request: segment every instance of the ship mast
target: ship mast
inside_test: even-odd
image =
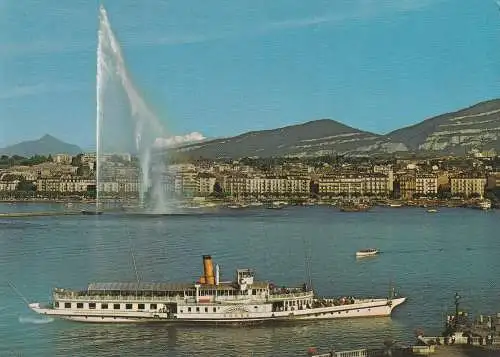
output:
[[[312,290],[312,285],[311,264],[311,250],[310,245],[306,245],[306,241],[304,237],[303,241],[304,245],[304,254],[305,274],[305,283],[307,284],[307,288]]]

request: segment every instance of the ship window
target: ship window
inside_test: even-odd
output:
[[[188,312],[191,312],[191,307],[188,307]]]
[[[208,310],[208,307],[205,307],[205,311],[207,314]]]
[[[156,310],[157,308],[157,304],[150,304],[150,309]]]
[[[102,303],[101,305],[101,309],[108,309],[108,304],[106,303]]]
[[[96,303],[89,303],[89,309],[95,309],[96,307]]]
[[[257,290],[256,289],[252,289],[252,295],[256,295],[257,294]]]
[[[126,309],[128,310],[132,309],[132,304],[126,304]]]
[[[200,312],[200,308],[198,306],[196,309],[196,312]]]
[[[120,304],[114,304],[113,307],[115,310],[119,310],[120,308]]]
[[[139,304],[138,305],[138,309],[140,310],[144,310],[145,308],[145,304],[141,303]]]
[[[83,307],[83,303],[77,303],[77,308],[82,309]]]
[[[54,304],[57,309],[59,306],[59,302],[55,302],[55,304]]]
[[[213,310],[214,314],[216,312],[216,308],[214,306]]]
[[[64,306],[66,308],[71,308],[71,303],[65,303]]]

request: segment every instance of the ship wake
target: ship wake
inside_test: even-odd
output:
[[[50,323],[54,321],[54,318],[49,317],[45,317],[41,318],[40,317],[36,318],[32,317],[26,317],[20,316],[18,320],[20,324],[45,324]]]

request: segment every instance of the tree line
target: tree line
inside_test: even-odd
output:
[[[0,168],[9,168],[15,166],[32,166],[47,162],[52,162],[53,160],[50,154],[48,156],[40,155],[36,155],[29,157],[27,157],[16,155],[11,156],[3,155],[0,156]]]

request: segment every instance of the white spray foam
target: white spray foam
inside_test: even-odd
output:
[[[45,324],[50,323],[54,321],[54,319],[49,317],[44,318],[24,317],[20,316],[19,319],[18,319],[20,323],[25,324]]]
[[[160,155],[155,156],[155,161],[151,152],[158,137],[164,137],[164,129],[160,121],[146,103],[136,88],[127,69],[121,48],[113,32],[105,8],[101,5],[100,9],[97,54],[97,83],[96,87],[97,97],[97,116],[96,120],[97,128],[96,136],[97,144],[97,200],[99,205],[100,196],[99,192],[102,188],[102,170],[101,166],[102,150],[102,128],[106,123],[106,111],[103,109],[106,85],[110,82],[119,83],[126,95],[131,115],[135,123],[135,145],[139,156],[141,172],[139,192],[141,205],[145,204],[145,193],[151,189],[155,199],[154,212],[164,213],[167,208],[165,194],[161,187],[154,187],[162,184],[162,170],[152,170],[153,167],[163,167],[162,159]],[[117,127],[115,135],[120,135]]]

